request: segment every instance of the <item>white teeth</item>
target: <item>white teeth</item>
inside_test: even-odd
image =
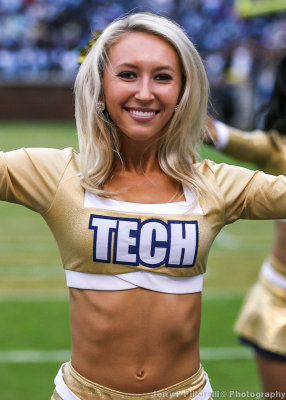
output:
[[[157,113],[153,112],[146,112],[134,110],[129,110],[130,113],[136,116],[150,117],[155,115]]]

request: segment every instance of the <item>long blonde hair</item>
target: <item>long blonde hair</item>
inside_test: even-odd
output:
[[[87,54],[79,70],[75,84],[75,111],[79,142],[81,165],[81,183],[84,188],[104,197],[109,197],[114,195],[103,190],[103,186],[111,174],[115,166],[116,158],[121,157],[119,143],[115,127],[106,112],[99,112],[96,106],[103,93],[102,85],[103,71],[108,62],[108,51],[112,46],[122,35],[132,32],[144,32],[152,34],[171,44],[176,51],[181,63],[183,85],[178,106],[167,126],[165,131],[160,140],[158,148],[158,160],[162,171],[187,187],[194,193],[196,200],[206,189],[203,178],[194,165],[196,148],[205,134],[205,125],[208,97],[208,82],[202,61],[197,51],[180,26],[164,17],[147,13],[139,13],[126,16],[113,22],[106,28]]]

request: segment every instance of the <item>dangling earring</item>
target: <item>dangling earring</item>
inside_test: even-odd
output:
[[[101,101],[97,101],[99,102],[96,102],[96,110],[98,113],[102,113],[105,109],[105,103]]]
[[[179,105],[176,105],[174,109],[174,112],[178,112],[177,111],[179,107]]]

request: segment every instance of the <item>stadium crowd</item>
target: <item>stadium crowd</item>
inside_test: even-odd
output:
[[[204,59],[208,75],[213,91],[213,99],[218,99],[216,108],[220,118],[226,122],[236,125],[235,112],[246,122],[241,128],[250,127],[251,123],[247,115],[250,104],[255,104],[256,108],[270,96],[273,82],[274,66],[286,47],[286,13],[248,18],[242,18],[236,13],[233,0],[140,0],[120,0],[116,2],[109,0],[55,0],[51,1],[39,0],[0,0],[0,83],[9,83],[46,82],[63,84],[72,82],[78,68],[78,49],[85,46],[93,30],[101,30],[113,19],[131,10],[159,12],[179,22],[185,29]],[[233,105],[233,93],[237,104]]]

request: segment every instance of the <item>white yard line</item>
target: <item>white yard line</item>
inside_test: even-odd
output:
[[[253,353],[251,349],[247,347],[202,347],[200,350],[200,355],[202,360],[239,360],[252,359],[253,357]]]
[[[71,355],[71,351],[67,350],[6,350],[0,352],[0,363],[40,363],[57,362],[61,362],[68,361]]]
[[[61,362],[65,362],[69,360],[71,355],[71,350],[5,350],[0,352],[0,363],[4,364],[7,363],[38,363]],[[209,347],[207,348],[201,348],[200,352],[202,360],[239,360],[252,359],[252,352],[248,348],[238,347]]]
[[[22,289],[15,288],[7,290],[0,289],[0,302],[12,301],[15,302],[36,302],[41,301],[39,302],[62,301],[68,301],[68,289],[66,288],[59,289],[45,288],[32,288]]]
[[[242,242],[243,238],[237,235],[232,234],[227,232],[221,231],[214,241],[214,246],[218,248],[233,250],[241,249],[243,248],[243,244]]]
[[[265,245],[269,247],[269,242],[270,244],[272,240],[270,235],[269,241],[265,239],[265,237],[258,238],[257,236],[250,237],[246,235],[242,235],[236,234],[222,230],[215,239],[214,243],[214,247],[222,249],[233,250],[250,251],[248,250],[257,251],[265,251]]]

